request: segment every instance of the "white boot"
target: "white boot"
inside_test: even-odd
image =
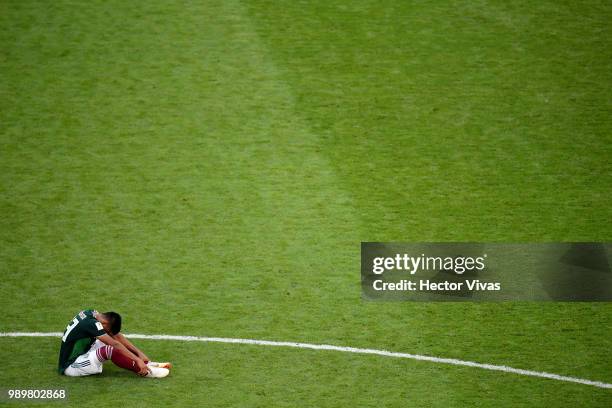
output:
[[[170,369],[172,368],[172,364],[169,362],[157,362],[149,361],[147,364],[148,367],[157,367]]]
[[[161,378],[165,377],[169,374],[169,370],[165,368],[155,367],[151,367],[150,365],[148,374],[144,377],[151,378]]]

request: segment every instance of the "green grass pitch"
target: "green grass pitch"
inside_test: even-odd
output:
[[[1,1],[0,11],[0,331],[62,331],[75,313],[86,306],[123,313],[126,333],[194,335],[324,343],[447,357],[612,382],[612,306],[607,303],[378,303],[361,300],[359,283],[360,241],[467,241],[498,242],[611,241],[612,135],[610,90],[612,85],[612,6],[606,1],[238,1]],[[148,354],[176,364],[171,376],[161,381],[146,381],[108,365],[100,377],[73,379],[56,375],[58,338],[0,338],[0,388],[64,388],[73,406],[357,407],[611,406],[611,390],[485,370],[371,356],[242,345],[141,340],[137,342]]]

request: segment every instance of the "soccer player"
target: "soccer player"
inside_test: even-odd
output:
[[[142,377],[159,378],[167,376],[171,367],[170,363],[159,363],[151,362],[145,354],[120,333],[121,327],[121,317],[118,313],[112,312],[101,313],[88,309],[78,313],[66,328],[63,335],[60,350],[58,368],[59,373],[69,376],[84,376],[102,373],[104,361],[110,360],[117,366],[132,371]]]

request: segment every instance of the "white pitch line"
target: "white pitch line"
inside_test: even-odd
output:
[[[194,342],[207,342],[269,346],[333,351],[362,354],[367,354],[424,361],[461,366],[465,366],[517,374],[527,376],[544,378],[593,386],[601,388],[612,388],[612,384],[580,378],[559,375],[551,373],[520,369],[506,366],[479,363],[470,361],[404,353],[373,349],[337,346],[332,345],[274,341],[247,339],[168,335],[126,334],[126,337],[134,339],[161,340],[168,340]],[[12,332],[0,333],[0,337],[61,337],[63,333],[57,332]]]

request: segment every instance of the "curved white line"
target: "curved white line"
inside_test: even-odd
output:
[[[318,350],[323,350],[375,355],[424,361],[461,366],[465,366],[535,377],[546,378],[560,381],[571,382],[603,388],[612,388],[612,384],[580,378],[559,375],[551,373],[520,369],[504,366],[480,363],[455,359],[386,351],[382,350],[317,344],[246,339],[189,336],[165,335],[126,334],[127,337],[135,339],[184,341],[208,342],[285,347]],[[10,332],[6,333],[0,333],[0,337],[61,337],[63,333],[55,332]]]

